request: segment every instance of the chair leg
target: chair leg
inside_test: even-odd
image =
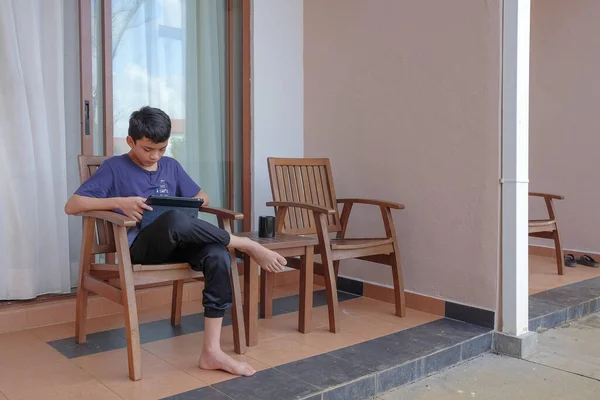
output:
[[[332,263],[330,260],[326,260],[326,255],[325,257],[322,252],[322,261],[326,267],[324,272],[327,300],[329,320],[330,332],[335,333],[340,333],[339,311],[337,289],[337,283],[336,281]]]
[[[395,312],[396,316],[401,317],[406,317],[406,309],[405,294],[404,289],[400,256],[397,243],[394,243],[394,253],[390,255],[390,257],[392,272],[394,285],[395,307]]]
[[[337,261],[333,261],[334,274],[337,282],[337,279],[339,275],[340,260],[335,260]]]
[[[323,214],[317,214],[315,218],[320,245],[320,253],[324,272],[329,318],[330,332],[335,333],[339,333],[340,329],[337,289],[337,284],[332,260],[331,247],[327,231],[328,221],[327,215]]]
[[[553,233],[553,237],[555,244],[555,249],[557,261],[557,271],[559,275],[564,275],[564,255],[562,246],[558,229],[557,227],[556,229]]]
[[[310,333],[312,321],[313,295],[313,284],[314,262],[314,250],[313,246],[307,246],[305,255],[301,257],[302,266],[300,270],[300,302],[298,328],[299,332],[304,333]]]
[[[76,317],[75,338],[77,343],[82,344],[86,342],[86,327],[88,298],[88,291],[85,287],[84,280],[85,276],[89,274],[90,266],[93,258],[92,249],[95,232],[94,231],[95,220],[86,216],[83,220],[82,244],[80,258],[80,263],[78,285],[76,308]]]
[[[127,346],[129,378],[134,381],[142,380],[141,351],[139,331],[139,325],[135,292],[133,277],[133,270],[130,258],[127,237],[127,233],[125,227],[113,226],[116,247],[118,258],[119,271],[124,312]]]
[[[83,287],[81,282],[77,291],[76,314],[76,320],[75,335],[76,343],[80,344],[84,344],[87,340],[86,329],[88,294],[88,290]]]
[[[173,282],[172,302],[171,319],[171,323],[174,327],[180,325],[181,322],[182,308],[183,292],[184,280],[178,280]]]
[[[404,317],[406,315],[405,304],[405,296],[402,271],[400,257],[400,252],[397,240],[392,214],[390,209],[382,206],[380,209],[382,216],[387,237],[393,239],[393,248],[394,252],[390,255],[390,259],[394,285],[395,307],[395,314],[400,317]]]
[[[132,281],[128,281],[123,284],[123,289],[122,289],[124,309],[127,344],[127,348],[129,369],[129,378],[133,381],[137,381],[142,379],[141,355],[141,351],[139,331],[139,324],[137,312],[137,307],[134,287]]]
[[[246,354],[246,340],[244,318],[242,307],[242,302],[243,302],[241,294],[239,272],[235,254],[232,250],[231,255],[232,261],[230,271],[232,286],[233,297],[232,310],[232,321],[234,341],[234,350],[236,354]]]

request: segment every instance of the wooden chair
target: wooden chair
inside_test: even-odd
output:
[[[530,192],[528,196],[535,197],[540,197],[544,199],[546,204],[549,219],[535,220],[529,220],[529,236],[539,238],[550,239],[554,239],[558,274],[560,275],[564,275],[564,256],[557,223],[553,200],[564,200],[564,197],[556,195]]]
[[[136,286],[168,282],[173,282],[171,325],[180,325],[182,308],[183,286],[185,280],[203,280],[202,272],[193,271],[188,264],[132,265],[126,231],[127,227],[135,226],[136,222],[123,215],[107,211],[93,211],[79,214],[83,217],[83,230],[76,309],[76,331],[75,336],[77,343],[85,343],[88,292],[93,292],[122,305],[124,310],[129,370],[129,379],[136,381],[142,379],[140,340],[135,291]],[[231,278],[233,289],[233,306],[232,310],[235,352],[242,355],[246,350],[242,308],[242,300],[236,258],[232,252]],[[233,220],[242,219],[244,215],[227,210],[202,206],[200,211],[216,215],[221,228],[232,231]],[[81,183],[86,181],[107,157],[78,156]],[[106,254],[107,263],[95,264],[95,254]],[[115,253],[118,263],[114,263]]]
[[[291,159],[279,158],[269,158],[268,163],[273,200],[266,205],[275,207],[277,231],[290,234],[306,235],[317,234],[319,241],[319,247],[315,252],[321,255],[322,264],[315,263],[315,273],[325,277],[328,304],[330,331],[336,333],[340,331],[336,280],[341,260],[354,258],[374,262],[391,266],[394,285],[396,316],[405,317],[405,299],[399,249],[391,212],[392,209],[404,209],[403,205],[391,202],[367,199],[337,199],[329,160],[304,158]],[[346,238],[347,224],[354,204],[365,204],[379,207],[382,215],[386,238]],[[290,260],[289,265],[298,268],[297,260]],[[338,212],[338,204],[343,204],[341,217]],[[338,235],[332,240],[329,235],[332,231]]]

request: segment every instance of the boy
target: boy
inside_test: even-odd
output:
[[[250,365],[233,360],[220,349],[220,338],[223,314],[232,304],[230,268],[231,259],[228,248],[236,248],[251,256],[264,269],[270,271],[281,271],[286,263],[285,258],[246,238],[237,237],[202,220],[190,218],[177,211],[169,211],[162,214],[153,222],[140,231],[138,227],[129,228],[128,237],[132,262],[142,264],[173,262],[188,262],[194,270],[203,271],[205,278],[203,301],[205,320],[204,342],[198,366],[203,369],[221,369],[236,375],[252,376],[255,372]],[[152,210],[144,201],[151,194],[202,198],[205,206],[209,204],[209,197],[189,176],[175,159],[163,156],[171,133],[171,121],[167,114],[159,109],[146,106],[132,113],[130,118],[127,142],[131,149],[129,153],[107,159],[89,179],[81,185],[65,205],[65,212],[70,215],[87,211],[114,210],[140,222],[144,210]]]

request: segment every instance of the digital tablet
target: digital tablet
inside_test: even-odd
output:
[[[170,210],[177,210],[190,217],[191,218],[198,218],[198,214],[199,208],[203,205],[204,200],[200,198],[188,198],[169,196],[153,196],[147,197],[146,204],[150,205],[153,209],[152,211],[148,210],[144,210],[142,217],[142,220],[140,228],[142,229],[154,221],[159,216],[163,213]]]

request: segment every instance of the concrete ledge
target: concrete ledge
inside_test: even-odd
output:
[[[494,332],[493,336],[492,351],[498,354],[518,358],[525,358],[536,352],[538,347],[538,332],[529,332],[518,337],[498,332]]]

